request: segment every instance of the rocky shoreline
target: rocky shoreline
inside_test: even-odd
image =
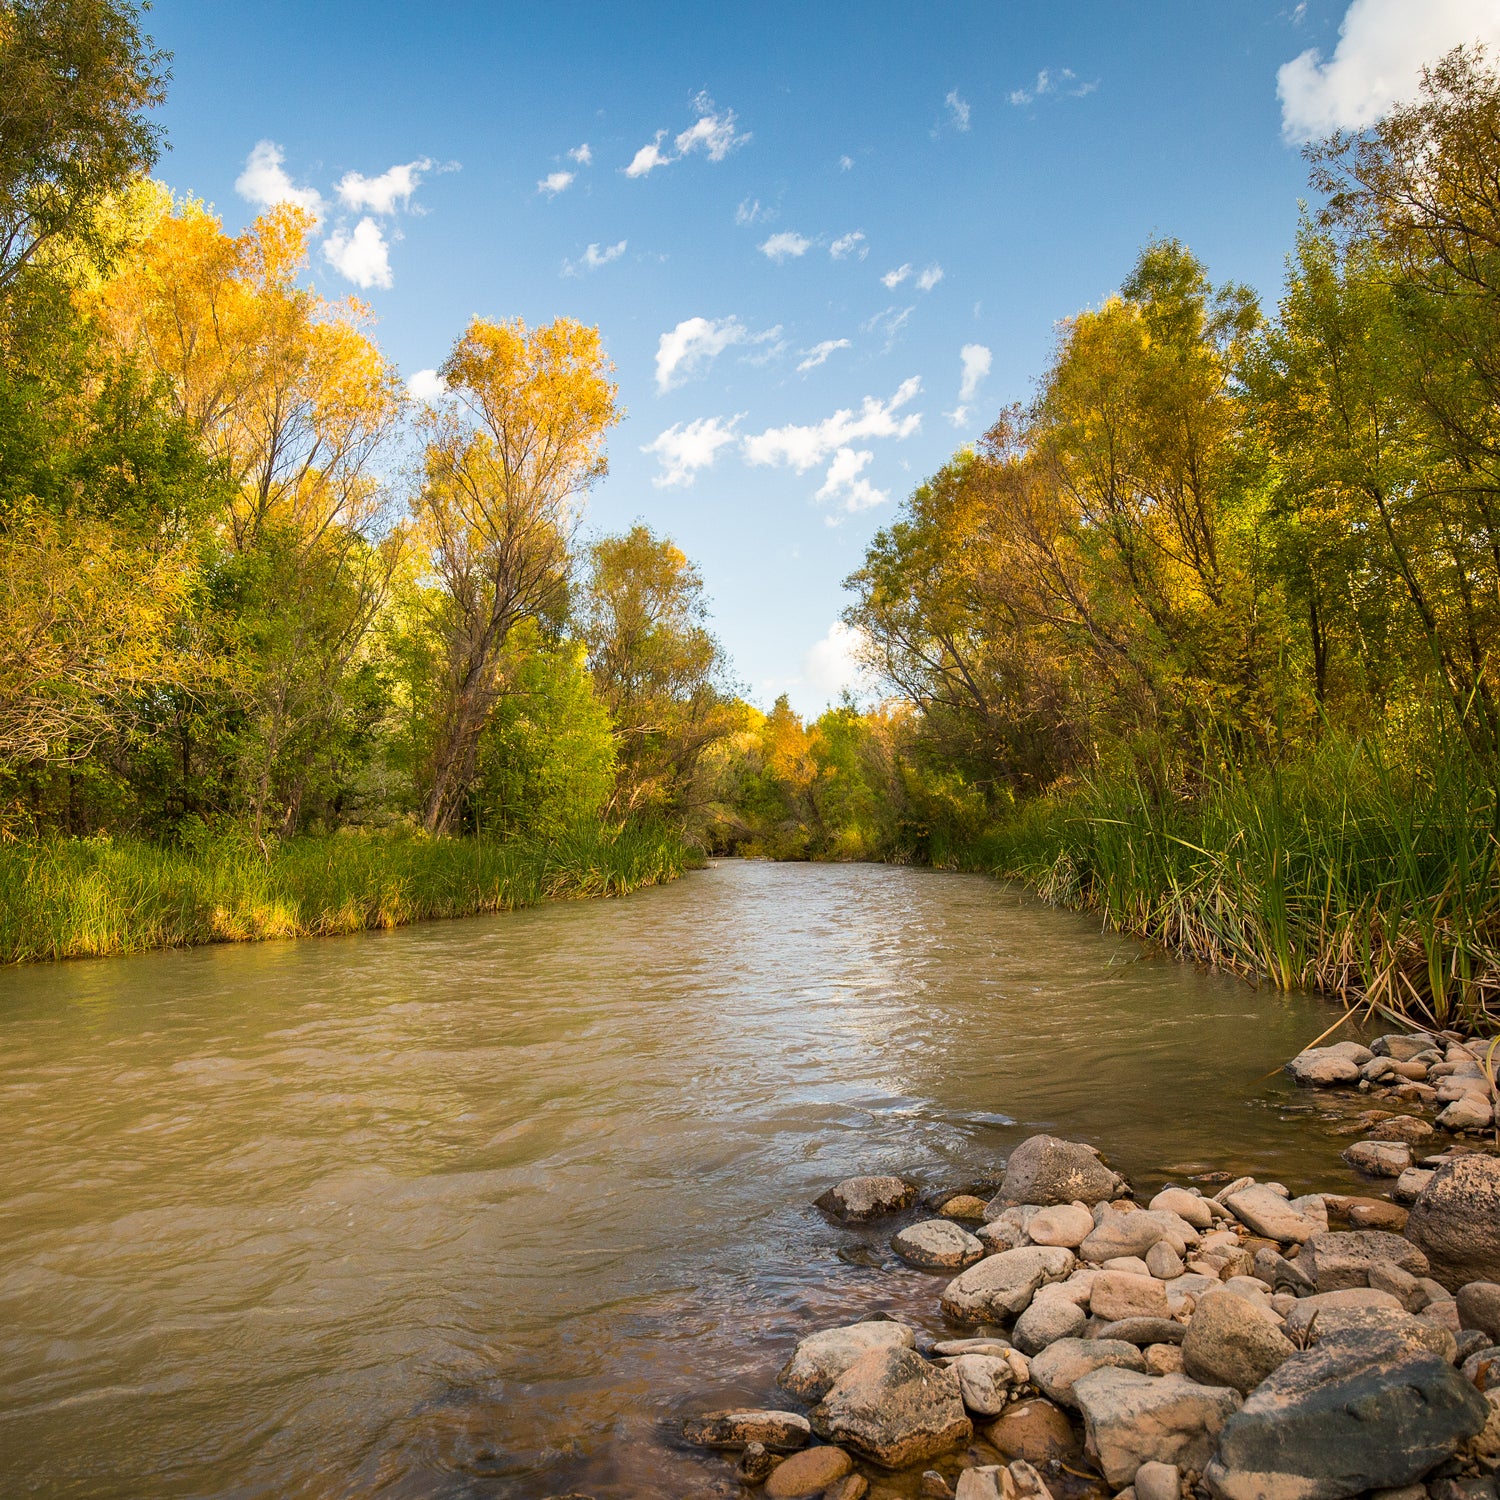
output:
[[[946,1279],[933,1288],[951,1336],[932,1339],[887,1314],[802,1337],[776,1378],[787,1409],[729,1407],[705,1411],[685,1424],[682,1437],[718,1469],[711,1490],[779,1500],[1001,1500],[1122,1496],[1127,1500],[1335,1500],[1369,1494],[1388,1500],[1496,1500],[1500,1447],[1500,1156],[1471,1133],[1493,1128],[1495,1096],[1485,1049],[1454,1034],[1403,1033],[1305,1050],[1286,1067],[1307,1088],[1358,1090],[1379,1105],[1356,1118],[1365,1137],[1342,1154],[1358,1172],[1383,1184],[1390,1196],[1308,1193],[1242,1176],[1210,1193],[1193,1183],[1167,1185],[1143,1206],[1095,1147],[1036,1135],[1014,1149],[992,1196],[957,1190],[925,1196],[902,1177],[853,1177],[828,1190],[816,1205],[839,1223],[891,1225],[890,1247],[907,1265]]]

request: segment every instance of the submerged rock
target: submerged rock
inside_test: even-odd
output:
[[[684,1435],[687,1441],[696,1445],[722,1449],[744,1448],[756,1443],[773,1452],[789,1452],[801,1448],[812,1437],[808,1419],[800,1414],[769,1409],[731,1408],[711,1411],[684,1423]]]
[[[791,1358],[777,1376],[777,1383],[791,1394],[809,1403],[819,1400],[845,1370],[872,1350],[886,1348],[915,1348],[915,1334],[910,1327],[890,1321],[867,1321],[815,1333],[799,1341]]]
[[[968,1442],[973,1428],[961,1401],[958,1377],[951,1371],[931,1364],[904,1346],[874,1349],[846,1369],[811,1413],[812,1427],[821,1435],[886,1468],[899,1468],[931,1458]]]
[[[916,1187],[895,1176],[860,1176],[844,1180],[814,1200],[816,1206],[840,1219],[857,1222],[901,1211],[911,1206],[916,1197]]]
[[[799,1452],[777,1467],[766,1482],[765,1494],[773,1500],[802,1500],[820,1493],[852,1472],[853,1462],[848,1453],[836,1446],[817,1446]]]
[[[1010,1155],[998,1197],[1003,1200],[1034,1205],[1062,1205],[1078,1201],[1089,1205],[1113,1197],[1124,1184],[1124,1179],[1107,1167],[1093,1148],[1042,1134],[1024,1140]]]

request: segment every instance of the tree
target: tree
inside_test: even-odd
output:
[[[451,397],[429,417],[423,486],[414,504],[417,525],[443,596],[433,622],[443,641],[444,677],[422,815],[429,832],[451,828],[474,776],[479,738],[500,693],[502,647],[515,624],[563,612],[578,500],[605,471],[604,437],[621,416],[597,329],[562,318],[531,331],[523,322],[472,322],[440,370]]]

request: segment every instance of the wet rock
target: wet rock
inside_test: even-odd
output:
[[[766,1481],[765,1494],[773,1500],[802,1500],[806,1497],[817,1495],[852,1472],[854,1465],[848,1453],[836,1446],[818,1446],[805,1449],[784,1461]]]
[[[1145,1462],[1137,1469],[1134,1481],[1137,1500],[1180,1500],[1181,1486],[1181,1471],[1176,1465],[1153,1462]]]
[[[1162,1281],[1170,1281],[1183,1274],[1184,1266],[1182,1259],[1165,1241],[1160,1241],[1148,1250],[1144,1263],[1148,1274]]]
[[[858,1222],[903,1210],[911,1206],[916,1197],[916,1187],[895,1176],[861,1176],[844,1180],[815,1199],[815,1205],[841,1220]]]
[[[1020,1313],[1030,1302],[1037,1288],[1045,1283],[1062,1280],[1070,1274],[1076,1262],[1072,1253],[1061,1247],[1031,1246],[1002,1252],[982,1260],[949,1283],[940,1300],[944,1314],[964,1322],[1003,1321]]]
[[[1437,1123],[1445,1129],[1453,1132],[1486,1130],[1494,1123],[1494,1110],[1490,1099],[1476,1091],[1469,1091],[1450,1103],[1437,1115]]]
[[[1143,1462],[1172,1462],[1183,1468],[1202,1469],[1212,1455],[1220,1430],[1240,1405],[1240,1395],[1232,1389],[1202,1385],[1178,1374],[1154,1377],[1122,1368],[1099,1369],[1076,1380],[1074,1394],[1085,1421],[1086,1449],[1096,1459],[1107,1481],[1117,1489],[1131,1482]]]
[[[935,1470],[928,1470],[921,1475],[918,1491],[920,1500],[955,1500],[955,1492],[941,1473]],[[963,1484],[962,1475],[958,1483]]]
[[[1109,1321],[1116,1321],[1132,1318],[1170,1318],[1170,1308],[1163,1284],[1152,1277],[1113,1271],[1103,1271],[1095,1278],[1090,1292],[1090,1306],[1095,1317]]]
[[[812,1436],[808,1419],[799,1414],[769,1409],[731,1408],[711,1411],[684,1423],[684,1435],[687,1441],[696,1445],[719,1449],[745,1448],[754,1443],[772,1452],[791,1452],[803,1447]]]
[[[1184,1368],[1189,1377],[1210,1386],[1230,1386],[1246,1396],[1297,1350],[1269,1313],[1227,1290],[1209,1293],[1198,1302],[1182,1345]]]
[[[1378,1141],[1367,1140],[1355,1143],[1341,1153],[1343,1159],[1365,1176],[1396,1178],[1412,1164],[1410,1146],[1402,1142]]]
[[[1118,1368],[1145,1373],[1145,1362],[1139,1348],[1124,1341],[1097,1338],[1093,1339],[1063,1339],[1049,1346],[1031,1360],[1031,1379],[1043,1393],[1053,1401],[1065,1406],[1076,1406],[1074,1387],[1076,1380],[1093,1371],[1104,1368]]]
[[[1326,1227],[1314,1218],[1297,1210],[1284,1198],[1262,1185],[1252,1185],[1226,1198],[1225,1205],[1236,1217],[1256,1234],[1281,1243],[1303,1243]]]
[[[1405,1313],[1400,1300],[1391,1293],[1365,1287],[1358,1287],[1317,1294],[1299,1299],[1296,1305],[1285,1317],[1287,1333],[1294,1338],[1307,1337],[1319,1319],[1325,1317],[1331,1309],[1346,1308],[1385,1308],[1400,1313]]]
[[[777,1376],[777,1383],[791,1394],[810,1403],[819,1400],[848,1368],[873,1350],[887,1348],[915,1348],[914,1330],[899,1323],[881,1320],[861,1322],[816,1333],[799,1341],[790,1360]]]
[[[1374,1125],[1368,1133],[1370,1139],[1380,1141],[1391,1141],[1411,1143],[1420,1143],[1431,1139],[1435,1133],[1431,1124],[1417,1116],[1407,1115],[1396,1115]]]
[[[928,1459],[968,1442],[973,1429],[961,1401],[958,1378],[952,1371],[932,1365],[908,1348],[889,1347],[872,1350],[844,1371],[811,1414],[812,1426],[819,1435],[849,1448],[862,1457],[887,1468],[899,1468]]]
[[[903,1260],[923,1270],[957,1271],[985,1257],[985,1247],[978,1238],[947,1218],[938,1218],[918,1223],[900,1231],[891,1241],[892,1247]]]
[[[744,1449],[737,1467],[738,1474],[745,1483],[752,1486],[762,1483],[777,1466],[779,1460],[761,1442],[750,1442]]]
[[[1079,1201],[1089,1205],[1113,1197],[1124,1185],[1124,1179],[1107,1167],[1091,1147],[1042,1134],[1024,1140],[1009,1157],[999,1197],[1012,1202],[1039,1205],[1062,1205]]]
[[[1093,1230],[1094,1221],[1089,1209],[1081,1204],[1068,1204],[1042,1208],[1027,1223],[1027,1232],[1034,1244],[1076,1249]]]
[[[1500,1281],[1500,1159],[1470,1152],[1440,1167],[1412,1206],[1406,1237],[1426,1253],[1434,1278],[1454,1289],[1474,1280]]]
[[[937,1211],[942,1217],[969,1222],[982,1222],[987,1200],[971,1193],[959,1193],[943,1201]]]
[[[1489,1281],[1473,1281],[1460,1287],[1455,1296],[1462,1328],[1483,1331],[1493,1342],[1500,1342],[1500,1283]]]
[[[1304,1500],[1333,1500],[1412,1483],[1484,1427],[1488,1403],[1450,1366],[1424,1349],[1414,1349],[1393,1338],[1383,1342],[1332,1337],[1282,1363],[1227,1422],[1206,1478],[1219,1500],[1258,1500],[1289,1495]]]
[[[1285,1069],[1300,1086],[1324,1088],[1357,1084],[1360,1079],[1360,1064],[1331,1048],[1312,1048],[1299,1054],[1286,1063]]]
[[[868,1480],[856,1473],[852,1473],[828,1488],[824,1493],[823,1500],[864,1500],[869,1488]]]
[[[983,1429],[983,1437],[1008,1460],[1021,1459],[1036,1465],[1043,1465],[1053,1459],[1065,1459],[1078,1451],[1080,1440],[1065,1412],[1050,1400],[1040,1398],[1013,1403],[998,1420]]]
[[[1180,1188],[1165,1188],[1152,1198],[1148,1206],[1149,1210],[1172,1212],[1196,1229],[1202,1231],[1211,1229],[1214,1217],[1209,1201],[1196,1194]]]
[[[1425,1275],[1429,1269],[1426,1257],[1406,1238],[1381,1231],[1364,1230],[1360,1231],[1332,1231],[1314,1236],[1304,1247],[1296,1263],[1321,1293],[1368,1285],[1369,1267],[1380,1262],[1388,1262],[1416,1276]]]
[[[1059,1339],[1078,1337],[1087,1323],[1086,1314],[1078,1304],[1064,1297],[1042,1297],[1038,1296],[1018,1318],[1013,1329],[1013,1336],[1017,1347],[1028,1355],[1034,1355]]]

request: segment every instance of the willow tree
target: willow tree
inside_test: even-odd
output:
[[[413,509],[440,594],[434,622],[441,639],[440,674],[422,813],[428,831],[445,832],[453,826],[475,775],[479,739],[502,690],[505,638],[520,621],[561,616],[565,608],[572,538],[584,493],[605,472],[604,437],[621,416],[598,330],[561,317],[532,331],[519,319],[501,324],[474,319],[440,370],[449,395],[429,415],[423,483]]]

